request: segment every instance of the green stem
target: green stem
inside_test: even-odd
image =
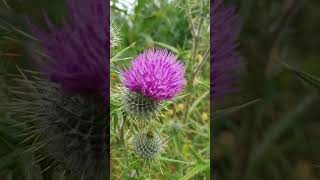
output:
[[[119,134],[120,138],[119,139],[122,144],[125,145],[124,134],[126,119],[127,118],[126,115],[123,114],[122,118],[123,116],[123,121],[121,125],[119,130]]]

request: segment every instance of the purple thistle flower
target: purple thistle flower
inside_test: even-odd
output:
[[[176,56],[166,50],[156,49],[150,49],[139,55],[133,60],[132,65],[130,69],[122,73],[122,81],[123,85],[131,91],[138,92],[145,96],[157,101],[166,100],[170,100],[183,90],[185,83],[184,72],[184,68],[183,64],[178,61]]]
[[[61,85],[66,92],[71,94],[88,93],[100,94],[105,92],[106,88],[108,67],[107,61],[108,61],[106,48],[109,42],[107,33],[109,29],[106,25],[107,13],[107,1],[95,0],[90,1],[86,0],[66,0],[69,14],[69,19],[68,23],[64,23],[63,27],[59,28],[53,25],[46,14],[44,15],[48,28],[48,32],[45,31],[33,25],[30,25],[32,33],[38,40],[44,52],[48,57],[45,62],[37,61],[39,69],[47,75],[50,80]]]
[[[212,55],[211,60],[211,83],[212,81],[211,90],[212,98],[222,97],[224,94],[236,91],[233,85],[234,79],[235,78],[233,72],[240,67],[239,55],[236,49],[238,45],[237,40],[240,28],[239,27],[239,20],[237,15],[235,15],[235,8],[231,6],[226,6],[223,4],[223,0],[215,0],[213,5],[213,9],[211,12],[211,16],[213,19],[213,24],[211,27],[211,36],[213,39],[213,48],[210,49]]]

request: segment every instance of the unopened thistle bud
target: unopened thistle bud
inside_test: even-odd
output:
[[[163,148],[163,142],[159,136],[150,130],[145,133],[136,134],[133,138],[132,143],[133,151],[141,158],[145,160],[153,160],[159,156]]]

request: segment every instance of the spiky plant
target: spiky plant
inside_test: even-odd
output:
[[[107,140],[106,133],[108,117],[107,112],[109,104],[105,103],[109,97],[107,93],[108,63],[108,53],[106,49],[109,42],[107,33],[108,29],[106,25],[107,13],[107,2],[98,0],[91,1],[81,0],[66,0],[69,15],[62,27],[56,27],[45,14],[49,32],[40,28],[30,22],[29,27],[32,35],[37,39],[36,43],[41,48],[41,57],[32,51],[30,54],[39,73],[28,71],[20,71],[22,76],[14,77],[15,83],[9,82],[10,92],[13,97],[7,107],[13,118],[21,123],[28,131],[26,141],[33,140],[30,150],[36,153],[48,152],[34,163],[40,163],[45,160],[52,161],[48,167],[43,170],[59,171],[64,175],[86,180],[107,178]]]
[[[107,91],[109,91],[106,86],[107,83],[108,67],[109,62],[106,48],[109,42],[107,38],[107,33],[109,29],[106,25],[107,14],[106,10],[107,2],[98,0],[89,1],[83,0],[66,0],[67,7],[69,11],[69,21],[62,27],[56,27],[47,17],[45,19],[48,25],[48,32],[43,29],[38,27],[30,22],[30,28],[32,35],[38,39],[37,43],[43,51],[44,56],[37,56],[36,52],[31,54],[38,69],[51,81],[60,84],[64,91],[70,94],[101,94],[105,96]]]
[[[158,135],[154,132],[150,130],[147,131],[142,133],[135,134],[131,142],[132,148],[135,154],[140,158],[141,158],[146,161],[154,160],[154,159],[158,158],[163,150],[164,144],[164,142],[159,135]]]
[[[152,32],[158,27],[144,23],[132,22],[139,25],[130,27],[122,32],[135,31],[138,36],[147,37],[145,41],[138,41],[135,46],[131,45],[121,50],[112,49],[115,55],[112,59],[114,75],[111,80],[112,85],[111,92],[112,111],[111,122],[112,164],[112,177],[116,179],[160,179],[195,178],[187,171],[200,164],[192,165],[197,162],[185,155],[192,149],[197,149],[193,151],[197,160],[208,154],[208,149],[196,153],[202,142],[207,144],[208,140],[199,126],[194,124],[202,124],[197,113],[202,112],[202,105],[208,108],[205,100],[208,89],[208,77],[199,77],[202,68],[208,58],[209,40],[208,36],[202,36],[204,27],[209,33],[208,20],[197,18],[187,16],[192,22],[192,27],[198,37],[194,37],[196,44],[187,39],[181,39],[181,46],[177,48],[178,42],[172,44],[166,40],[168,36],[159,36]],[[183,96],[178,97],[186,85],[185,70],[189,73],[195,71],[194,89],[187,87],[186,91],[190,96],[190,103],[184,100]],[[201,4],[201,8],[193,9],[184,12],[204,15],[209,14],[202,9],[208,9],[209,1],[193,1]],[[136,56],[123,58],[141,49],[144,42],[150,47],[155,46],[165,48],[169,48],[172,52],[162,49],[149,49]],[[118,20],[133,19],[138,16],[139,12],[134,12],[132,16],[119,14]],[[175,9],[166,13],[177,12],[174,17],[180,19],[181,11],[171,5],[175,2],[169,2],[168,7]],[[182,108],[176,109],[175,102],[185,105],[190,104],[190,106],[182,110]],[[150,3],[142,3],[140,7],[148,12]],[[171,172],[177,170],[187,176],[177,173],[163,173],[162,167]],[[182,26],[188,37],[191,34],[186,26]],[[172,110],[172,114],[166,113],[166,106]],[[204,66],[206,72],[209,72],[209,67]],[[204,38],[207,40],[205,46],[202,42]],[[169,121],[175,121],[178,123],[173,125]],[[183,168],[178,168],[180,161]],[[187,158],[189,162],[181,162]],[[181,19],[184,24],[187,19]],[[149,43],[153,40],[161,41]],[[169,161],[173,161],[175,168]],[[164,25],[165,30],[170,28]],[[160,153],[164,150],[169,153]],[[201,109],[197,109],[200,103]],[[190,116],[187,120],[184,116]],[[128,42],[133,40],[129,37]],[[127,53],[128,49],[133,50]],[[128,64],[123,61],[128,60]],[[187,140],[182,143],[182,139]],[[125,65],[127,69],[122,68]],[[190,110],[188,114],[186,110]]]
[[[185,84],[184,73],[184,65],[179,61],[175,55],[163,49],[149,49],[135,58],[132,62],[131,66],[128,70],[121,72],[122,80],[122,89],[124,109],[134,119],[145,120],[149,120],[155,117],[159,114],[163,102],[173,99],[179,93],[183,90]]]
[[[185,83],[184,67],[174,54],[164,49],[149,49],[140,54],[131,62],[131,66],[127,69],[122,71],[118,74],[120,76],[121,84],[116,84],[115,88],[115,92],[112,97],[117,112],[114,115],[113,119],[120,124],[118,132],[119,136],[118,141],[123,148],[124,153],[132,152],[132,156],[129,157],[128,161],[137,162],[144,166],[147,164],[151,166],[155,160],[162,166],[160,160],[161,153],[165,149],[166,141],[161,137],[166,136],[157,127],[159,121],[153,121],[161,115],[163,110],[166,109],[167,105],[172,103],[179,93],[183,91]],[[128,115],[131,121],[127,121]],[[127,148],[127,142],[131,148]],[[145,171],[142,169],[138,169],[137,171]]]
[[[111,48],[114,48],[119,46],[122,38],[121,35],[119,27],[113,22],[112,21],[110,28],[110,42]]]
[[[54,162],[51,168],[53,169],[61,167],[71,175],[78,177],[101,179],[106,178],[106,106],[103,99],[99,96],[85,97],[77,95],[73,96],[66,95],[58,84],[50,82],[33,73],[31,79],[23,73],[25,79],[17,78],[14,84],[11,84],[11,91],[16,97],[7,105],[8,111],[12,113],[12,118],[19,120],[22,123],[19,125],[31,130],[26,138],[29,139],[33,137],[41,137],[29,148],[36,152],[40,150],[44,150],[49,153],[48,157],[43,159],[52,159]]]
[[[158,101],[156,101],[149,97],[145,96],[138,92],[131,92],[127,89],[125,87],[122,91],[123,109],[133,117],[137,118],[141,118],[143,120],[149,121],[160,113],[162,108],[162,103]]]

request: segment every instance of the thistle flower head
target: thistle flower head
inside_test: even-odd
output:
[[[163,148],[163,142],[159,136],[150,130],[145,133],[136,134],[133,138],[132,142],[132,146],[135,153],[141,158],[147,160],[152,160],[158,157],[160,154]]]
[[[106,89],[108,65],[107,52],[106,48],[109,42],[107,37],[108,27],[106,27],[107,11],[107,2],[98,0],[89,1],[85,0],[67,0],[69,19],[61,28],[55,26],[46,15],[44,16],[48,26],[48,31],[45,31],[39,28],[34,25],[30,24],[31,33],[39,40],[40,45],[44,51],[45,57],[33,57],[38,59],[37,64],[40,70],[49,77],[50,80],[61,85],[65,91],[72,94],[90,93],[99,94],[103,93]],[[43,59],[47,60],[44,63]]]
[[[213,55],[211,58],[212,67],[211,65],[211,80],[212,84],[211,89],[212,98],[220,97],[225,94],[231,92],[236,91],[233,85],[234,75],[234,71],[239,68],[240,64],[239,59],[239,55],[236,49],[238,45],[236,42],[239,32],[239,20],[235,12],[235,8],[231,6],[226,6],[223,4],[223,0],[217,0],[213,5],[213,9],[211,12],[211,16],[213,19],[213,24],[211,34],[212,39],[213,37],[213,46],[210,51]]]
[[[179,62],[174,54],[170,53],[166,50],[160,49],[149,49],[136,57],[133,61],[130,69],[122,73],[122,82],[125,87],[132,91],[140,93],[145,96],[157,101],[165,100],[169,100],[173,98],[180,92],[183,90],[185,82],[184,75],[184,67],[181,62]]]

